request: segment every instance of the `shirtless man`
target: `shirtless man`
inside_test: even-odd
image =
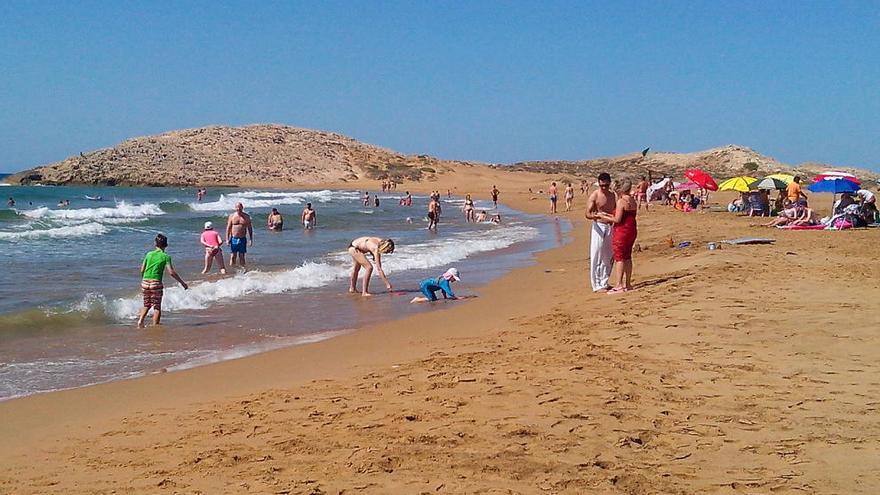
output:
[[[649,203],[647,195],[647,191],[650,185],[650,184],[646,177],[642,176],[640,181],[637,186],[636,191],[636,195],[637,211],[640,209],[642,204],[644,204],[646,213],[649,209]]]
[[[599,189],[591,193],[587,201],[586,218],[592,220],[590,252],[590,279],[593,292],[603,291],[609,289],[608,282],[612,267],[612,239],[611,235],[612,225],[601,214],[613,215],[616,208],[616,195],[610,190],[611,178],[608,173],[604,172],[598,175]]]
[[[306,207],[302,210],[301,221],[305,229],[311,229],[315,227],[317,222],[317,218],[316,211],[312,207],[312,203],[307,203]]]
[[[428,229],[436,229],[439,218],[439,201],[436,200],[432,194],[431,200],[428,205],[428,211],[427,215],[429,220]]]
[[[283,217],[277,209],[278,208],[272,208],[271,212],[267,218],[267,228],[272,231],[279,231],[283,230]]]
[[[574,190],[571,183],[567,183],[566,187],[564,191],[564,196],[566,207],[565,211],[567,212],[571,210],[573,203],[574,194]]]
[[[548,189],[548,193],[551,204],[550,214],[557,214],[557,204],[558,194],[556,182],[552,182],[550,187]]]
[[[499,197],[500,192],[494,184],[491,191],[491,195],[494,205],[494,207],[497,208],[498,197]]]
[[[381,255],[393,253],[395,246],[393,240],[389,239],[383,239],[376,237],[361,237],[352,241],[349,246],[348,251],[352,258],[353,264],[349,292],[352,293],[357,293],[356,284],[361,267],[365,269],[362,285],[362,296],[371,296],[368,290],[373,267],[366,255],[372,256],[374,262],[377,270],[387,289],[389,291],[393,288],[383,270],[381,260]]]
[[[242,267],[246,266],[245,256],[247,251],[248,242],[247,241],[249,236],[251,245],[253,245],[253,228],[251,218],[248,214],[243,212],[243,206],[240,202],[235,205],[235,212],[228,216],[226,236],[229,243],[231,254],[229,265],[235,266],[237,259]]]

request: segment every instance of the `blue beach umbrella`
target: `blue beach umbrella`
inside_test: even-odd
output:
[[[808,187],[810,191],[818,193],[826,192],[830,192],[834,194],[845,193],[852,193],[859,190],[860,186],[854,182],[844,179],[837,179],[835,180],[822,180],[815,182]]]

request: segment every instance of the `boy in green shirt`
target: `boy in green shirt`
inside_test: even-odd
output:
[[[155,239],[156,249],[147,253],[141,267],[142,280],[141,285],[143,296],[144,307],[141,309],[137,324],[137,328],[144,328],[144,320],[150,308],[154,308],[153,325],[160,325],[161,311],[161,303],[164,291],[164,287],[162,283],[163,274],[166,269],[171,276],[179,282],[184,289],[188,289],[188,285],[184,282],[174,269],[169,255],[164,252],[168,244],[166,235],[158,234]]]

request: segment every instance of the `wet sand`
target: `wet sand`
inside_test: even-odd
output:
[[[664,209],[639,216],[639,252],[635,253],[635,291],[621,295],[592,294],[587,288],[588,233],[582,215],[584,199],[580,194],[569,217],[574,223],[571,244],[538,254],[538,262],[474,290],[479,297],[326,341],[198,368],[0,403],[0,491],[12,493],[643,493],[878,493],[880,457],[880,376],[877,298],[880,293],[880,265],[873,251],[880,237],[878,229],[843,232],[789,232],[749,227],[750,220],[723,213],[680,213]],[[506,204],[537,213],[547,208],[546,198],[521,191],[542,186],[532,175],[505,178],[487,172],[482,176],[448,178],[462,193],[487,191],[496,180]],[[775,237],[775,245],[706,248],[706,242],[745,236]],[[669,249],[668,237],[694,243],[687,249]]]

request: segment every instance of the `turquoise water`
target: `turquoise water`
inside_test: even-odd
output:
[[[464,273],[464,291],[530,261],[530,253],[561,241],[566,226],[500,207],[503,225],[465,223],[460,211],[461,199],[444,198],[444,218],[437,233],[426,231],[424,214],[428,198],[416,196],[412,207],[400,207],[397,200],[405,192],[379,193],[380,207],[363,207],[358,191],[211,189],[202,201],[196,201],[195,189],[4,186],[0,195],[15,198],[15,207],[0,209],[0,261],[4,275],[0,284],[0,399],[236,357],[270,348],[324,338],[374,322],[429,309],[407,305],[422,277],[435,276],[453,263]],[[248,272],[201,275],[203,252],[198,241],[204,222],[210,220],[223,232],[227,215],[240,200],[255,221],[255,245],[248,249]],[[138,269],[157,232],[167,234],[174,265],[192,288],[185,292],[169,278],[163,303],[166,324],[160,333],[130,329],[141,304]],[[345,250],[353,238],[368,234],[394,238],[399,248],[383,261],[395,287],[394,294],[363,301],[346,293],[351,262]],[[315,230],[303,231],[298,219],[305,202],[312,202],[320,222]],[[276,207],[285,215],[285,230],[277,234],[264,228],[269,208]],[[477,202],[477,208],[490,211],[491,202]],[[374,279],[373,291],[383,292],[382,284]],[[58,207],[58,203],[69,199],[70,207]]]

